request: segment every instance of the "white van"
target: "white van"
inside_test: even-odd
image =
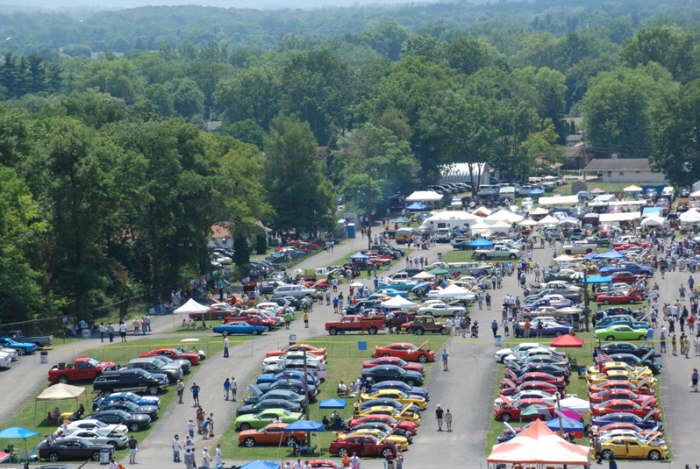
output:
[[[440,228],[436,231],[435,240],[438,242],[450,242],[450,241],[452,237],[452,230],[449,228]]]

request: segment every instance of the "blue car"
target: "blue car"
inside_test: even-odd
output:
[[[663,429],[663,423],[652,418],[643,418],[631,413],[619,412],[617,413],[611,413],[603,416],[592,418],[592,425],[600,427],[615,423],[631,423],[642,429],[652,429],[656,428],[661,432]]]
[[[17,342],[11,338],[5,337],[0,337],[0,346],[10,348],[16,349],[19,355],[30,354],[37,350],[37,345],[33,343],[29,343]]]
[[[645,328],[649,329],[650,327],[648,323],[640,321],[632,321],[624,319],[620,319],[616,320],[612,320],[604,322],[596,323],[596,329],[607,328],[616,325],[627,325],[635,329]]]
[[[411,386],[406,383],[399,381],[387,380],[389,381],[382,381],[371,386],[371,392],[375,392],[384,389],[397,389],[408,394],[417,395],[423,397],[426,401],[430,401],[430,395],[428,391],[424,388],[420,387]]]
[[[142,396],[132,392],[115,392],[103,397],[99,397],[93,401],[93,412],[102,406],[106,406],[111,402],[118,402],[129,401],[140,406],[160,406],[160,398],[156,396]]]
[[[251,325],[245,322],[233,322],[227,323],[223,325],[213,327],[213,333],[219,333],[226,336],[234,334],[253,334],[260,335],[264,333],[268,328],[264,326]]]
[[[258,376],[255,384],[273,383],[277,381],[285,379],[300,380],[302,379],[303,373],[302,371],[287,370],[277,373],[266,373]],[[308,384],[317,387],[320,383],[319,379],[312,374],[307,372],[307,380]]]
[[[626,263],[620,264],[606,266],[598,270],[601,275],[611,274],[618,272],[629,272],[635,275],[644,275],[653,276],[654,270],[651,266],[635,263]]]

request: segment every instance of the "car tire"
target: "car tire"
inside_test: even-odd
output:
[[[605,340],[608,341],[613,341],[616,339],[612,336],[607,336]]]
[[[391,456],[393,456],[394,452],[389,448],[385,448],[382,452],[381,454],[385,459]]]
[[[94,461],[99,461],[100,459],[100,453],[97,451],[96,451],[92,453],[91,458]]]
[[[653,450],[649,452],[648,457],[651,460],[659,460],[661,459],[661,455],[659,451],[655,450]]]
[[[64,375],[63,375],[58,378],[59,383],[66,384],[68,383],[68,380],[66,376]]]
[[[420,328],[415,328],[414,330],[414,334],[418,335],[422,335],[424,334],[424,330]]]
[[[377,334],[377,328],[375,327],[371,327],[368,329],[368,333],[371,335],[373,335]]]
[[[255,335],[261,335],[263,331],[261,330],[256,330],[255,333]]]
[[[344,456],[348,455],[348,450],[345,448],[340,448],[338,451],[338,456],[342,457],[346,457]]]
[[[337,330],[336,328],[332,328],[330,329],[329,330],[329,334],[332,335],[337,335]]]
[[[118,448],[119,447],[118,442],[114,441],[108,441],[108,444],[112,447],[115,452]]]
[[[638,340],[641,341],[645,340],[646,338],[646,336],[640,336]]]
[[[509,257],[509,259],[513,260],[517,257],[513,254],[510,254]]]
[[[23,356],[25,353],[23,349],[19,348],[15,350],[17,350],[17,355],[19,356]]]
[[[240,425],[239,430],[239,431],[243,431],[251,429],[251,425],[248,423],[244,423]]]
[[[54,452],[49,454],[49,460],[52,462],[58,462],[60,459],[59,454]]]
[[[139,425],[135,423],[133,423],[129,425],[129,431],[135,432],[139,430]]]
[[[148,391],[150,395],[157,395],[158,393],[158,387],[152,386],[150,387],[149,387]]]
[[[510,414],[506,413],[501,416],[501,420],[504,422],[508,422],[511,421],[512,418]]]
[[[421,355],[418,357],[418,361],[421,363],[426,363],[428,361],[426,356],[425,355]]]
[[[243,446],[250,448],[255,446],[256,444],[255,438],[249,437],[245,439],[243,443]]]
[[[484,254],[481,254],[479,257],[480,260],[486,260],[487,258],[488,257]]]
[[[227,337],[231,335],[232,334],[228,331],[226,331],[222,334]]]
[[[603,450],[601,453],[601,455],[602,459],[609,460],[613,454],[611,450]]]

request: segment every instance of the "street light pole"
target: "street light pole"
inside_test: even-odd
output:
[[[309,420],[309,406],[310,402],[308,392],[308,386],[307,363],[307,352],[305,348],[303,351],[303,383],[305,400],[304,401],[305,405],[304,408],[306,420]]]

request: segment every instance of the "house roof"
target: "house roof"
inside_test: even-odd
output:
[[[596,158],[591,160],[585,168],[586,171],[624,170],[653,171],[648,158],[614,158],[608,159]]]

